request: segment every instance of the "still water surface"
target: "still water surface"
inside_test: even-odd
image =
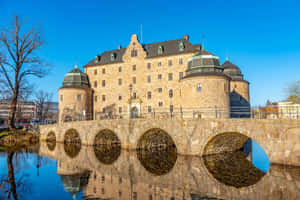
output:
[[[146,200],[173,200],[228,199],[300,199],[300,168],[274,165],[270,165],[267,157],[257,143],[252,142],[252,154],[245,156],[245,152],[239,151],[232,153],[226,153],[210,156],[201,157],[193,156],[183,156],[177,155],[176,149],[170,148],[164,151],[133,151],[129,152],[122,150],[118,145],[113,148],[105,146],[87,147],[79,145],[52,143],[44,144],[21,151],[15,151],[1,150],[0,155],[0,199],[20,199],[24,200],[35,199],[99,199]]]

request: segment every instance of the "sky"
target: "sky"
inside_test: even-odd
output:
[[[119,0],[110,1],[94,0],[25,0],[0,0],[0,28],[8,25],[14,14],[18,14],[29,23],[40,26],[46,43],[42,48],[39,53],[49,65],[50,73],[43,79],[31,78],[36,90],[46,90],[54,94],[53,100],[58,101],[58,90],[61,86],[65,74],[73,68],[76,63],[81,68],[98,54],[108,50],[117,49],[120,44],[123,48],[129,45],[131,34],[136,33],[140,37],[141,33],[140,28],[142,23],[143,29],[143,43],[149,43],[182,38],[187,33],[190,37],[190,41],[194,44],[202,42],[203,34],[205,39],[205,49],[219,56],[221,64],[225,61],[227,53],[230,61],[239,66],[246,80],[250,81],[250,102],[252,106],[265,104],[267,100],[276,101],[284,100],[287,96],[286,89],[292,82],[300,79],[300,1],[294,0],[263,0],[254,0],[250,1],[242,0],[213,0],[205,1],[199,0],[191,1],[175,0],[169,1],[161,0],[133,1]]]

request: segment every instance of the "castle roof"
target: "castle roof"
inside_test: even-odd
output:
[[[184,39],[179,39],[166,41],[147,44],[142,45],[147,54],[146,58],[150,58],[162,56],[167,56],[179,54],[184,53],[195,52],[200,51],[201,44],[192,44],[189,40],[182,38]],[[92,60],[83,67],[85,67],[108,64],[123,62],[122,58],[126,50],[126,48],[121,48],[116,50],[106,51],[102,53],[103,54],[98,55]],[[163,48],[163,52],[162,54],[158,54],[158,50],[159,46]],[[111,55],[113,54],[115,59],[112,62],[111,58]],[[184,47],[183,49],[180,49],[180,45]]]
[[[242,75],[241,71],[238,66],[234,64],[227,60],[226,62],[222,64],[222,65],[224,69],[224,71],[222,71],[233,79],[231,80],[243,80],[243,73]]]
[[[83,72],[75,66],[75,68],[70,71],[70,72],[65,75],[62,88],[90,88],[89,79],[88,81],[88,76]]]

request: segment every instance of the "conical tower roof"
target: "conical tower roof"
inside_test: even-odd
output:
[[[87,74],[86,74],[79,69],[77,68],[77,64],[74,69],[73,69],[68,73],[65,75],[62,88],[90,88],[90,86]]]
[[[242,75],[241,71],[238,66],[232,63],[228,60],[226,60],[226,62],[222,65],[224,69],[224,73],[232,78],[232,80],[243,80],[243,73]]]

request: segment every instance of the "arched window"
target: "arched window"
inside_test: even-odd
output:
[[[197,92],[201,92],[202,91],[202,87],[201,83],[198,83],[197,86]]]
[[[163,55],[163,52],[164,50],[162,45],[159,45],[158,50],[158,55]]]
[[[182,41],[179,43],[179,50],[180,52],[184,51],[184,47],[185,49],[184,44]]]

